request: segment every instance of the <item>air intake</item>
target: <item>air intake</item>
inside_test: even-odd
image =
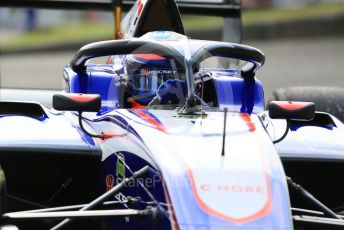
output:
[[[24,102],[0,102],[0,116],[13,115],[18,115],[31,117],[37,119],[39,119],[47,117],[47,116],[42,106],[36,103]]]

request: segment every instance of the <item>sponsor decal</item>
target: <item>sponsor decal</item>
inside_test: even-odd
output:
[[[116,171],[117,181],[120,182],[125,178],[125,159],[123,154],[119,153],[117,154],[117,158]]]
[[[141,70],[141,75],[147,76],[151,74],[155,75],[166,74],[172,75],[173,74],[178,74],[178,71],[174,70],[161,70],[153,69],[155,70],[150,70],[146,68],[142,69]]]
[[[115,199],[116,199],[122,203],[125,208],[129,209],[129,206],[126,204],[128,200],[127,201],[127,197],[122,193],[120,192],[115,195]],[[126,223],[130,222],[130,217],[126,216],[128,217],[124,217]]]
[[[255,136],[251,137],[247,136],[244,138],[240,134],[240,137],[232,137],[233,142],[239,143],[239,139],[243,141],[249,140],[251,145],[242,146],[238,144],[233,145],[230,159],[226,158],[225,159],[215,158],[214,166],[209,167],[206,156],[199,155],[199,161],[194,161],[190,158],[185,162],[188,169],[188,175],[196,201],[202,210],[218,218],[238,224],[243,224],[247,222],[254,221],[270,214],[272,206],[272,199],[269,168],[265,157],[263,145]],[[250,130],[250,132],[254,132],[255,126],[249,116],[245,115],[241,117],[245,122]],[[243,171],[237,164],[245,165],[246,170]],[[206,171],[203,166],[207,166]]]
[[[179,72],[175,70],[149,70],[149,73],[152,74],[176,74]]]
[[[263,194],[264,196],[264,188],[261,186],[241,185],[228,185],[220,184],[216,185],[208,184],[202,184],[199,189],[205,192],[213,192],[213,191],[217,192],[238,193],[244,193],[259,194]]]
[[[114,176],[112,174],[108,174],[106,177],[106,191],[109,191],[114,185]]]

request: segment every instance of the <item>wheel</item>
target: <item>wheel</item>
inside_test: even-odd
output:
[[[307,101],[314,102],[315,104],[316,111],[320,111],[329,113],[329,114],[333,115],[343,122],[344,122],[344,89],[335,87],[291,87],[287,88],[282,88],[275,90],[272,94],[271,100],[284,101]]]
[[[0,165],[0,214],[2,214],[6,212],[6,199],[7,201],[6,192],[6,183],[4,171],[2,169]]]

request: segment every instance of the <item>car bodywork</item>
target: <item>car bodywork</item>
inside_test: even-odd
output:
[[[290,119],[290,133],[278,144],[272,142],[285,131],[285,120],[272,120],[265,111],[264,93],[262,83],[255,77],[255,73],[265,62],[264,54],[256,48],[231,43],[191,40],[185,36],[178,9],[173,1],[148,0],[136,2],[128,15],[122,40],[97,42],[82,47],[64,71],[64,91],[69,93],[53,106],[74,112],[50,110],[34,102],[0,102],[2,115],[1,119],[0,162],[6,176],[9,211],[71,205],[87,203],[113,191],[117,191],[109,198],[110,204],[98,203],[98,213],[105,210],[139,210],[140,218],[130,213],[99,218],[71,223],[69,227],[78,226],[108,229],[118,228],[195,229],[291,229],[296,224],[310,224],[337,227],[343,225],[339,214],[336,221],[329,219],[323,208],[314,213],[314,203],[293,196],[293,187],[287,180],[288,175],[315,193],[332,208],[338,208],[344,203],[342,198],[317,182],[316,173],[328,173],[330,178],[335,173],[342,173],[344,125],[333,116],[323,113],[316,113],[313,120]],[[161,86],[154,88],[155,93],[150,100],[159,99],[158,104],[131,104],[131,96],[125,95],[131,73],[128,69],[128,60],[139,56],[144,67],[139,69],[141,75],[168,71],[161,62],[172,59],[175,64],[173,78],[162,81]],[[213,57],[239,60],[245,62],[240,68],[205,68],[201,63]],[[13,213],[7,213],[2,217],[11,224],[18,219],[30,220],[27,214],[38,213],[35,219],[42,219],[46,209],[34,212]],[[89,59],[111,55],[108,64],[97,65],[87,64]],[[95,100],[94,93],[100,95],[101,103],[99,112],[86,112]],[[149,169],[144,178],[128,179],[134,177],[136,172],[148,165]],[[337,164],[327,171],[318,172],[308,164],[317,164],[325,168],[332,164]],[[52,229],[64,228],[70,221],[64,220]],[[168,10],[156,17],[156,7]],[[174,102],[175,87],[182,96]],[[339,181],[330,184],[339,191]],[[312,218],[294,214],[302,211]],[[57,223],[47,221],[46,226],[53,226]],[[49,218],[55,219],[53,212]]]

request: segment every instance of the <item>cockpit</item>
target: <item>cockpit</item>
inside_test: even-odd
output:
[[[80,50],[72,62],[74,70],[66,75],[71,75],[67,92],[80,92],[101,94],[103,104],[109,108],[137,108],[160,109],[176,109],[189,106],[204,109],[220,108],[225,106],[233,108],[233,111],[251,112],[255,109],[260,111],[264,109],[264,97],[261,83],[254,78],[254,73],[264,61],[264,56],[257,50],[242,45],[227,43],[192,40],[183,35],[166,31],[148,32],[139,39],[108,41],[91,45]],[[88,52],[97,53],[98,49],[113,56],[111,64],[91,66],[85,62],[91,57]],[[75,72],[79,73],[74,78]]]

